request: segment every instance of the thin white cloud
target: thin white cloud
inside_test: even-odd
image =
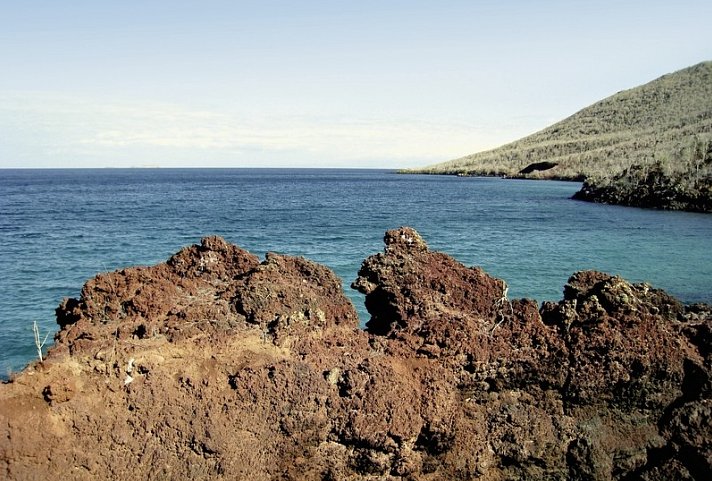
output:
[[[244,161],[253,166],[256,158],[268,166],[292,161],[295,166],[342,165],[351,161],[363,166],[383,167],[408,165],[443,160],[473,152],[509,140],[494,129],[460,123],[447,124],[415,120],[393,119],[340,119],[291,116],[279,117],[244,118],[238,113],[197,110],[174,105],[106,102],[70,98],[48,94],[18,95],[0,95],[0,124],[17,134],[15,140],[0,154],[7,158],[41,160],[43,165],[65,166],[61,162],[75,163],[85,157],[97,165],[134,165],[138,162],[160,161],[169,166],[173,160],[183,165],[209,166],[231,158],[236,166]]]

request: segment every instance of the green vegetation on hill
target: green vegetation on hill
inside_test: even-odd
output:
[[[621,92],[596,103],[541,131],[501,147],[421,169],[408,169],[401,172],[410,173],[506,176],[544,179],[593,180],[609,179],[614,176],[646,171],[653,167],[681,182],[693,182],[698,186],[712,180],[712,166],[705,155],[699,156],[699,146],[709,144],[712,139],[712,62],[705,62],[661,77],[645,85]]]

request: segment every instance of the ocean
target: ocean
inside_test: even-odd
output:
[[[712,215],[657,211],[585,203],[569,199],[580,183],[408,175],[386,170],[266,169],[71,169],[67,170],[0,170],[0,378],[20,369],[36,356],[32,330],[32,321],[37,321],[43,333],[57,331],[53,311],[64,297],[77,297],[84,282],[98,273],[135,265],[149,265],[164,261],[183,246],[198,243],[201,237],[216,234],[262,257],[268,251],[306,257],[331,267],[343,280],[345,290],[355,304],[364,323],[368,318],[361,296],[349,287],[365,257],[382,250],[385,230],[408,224],[418,230],[433,250],[444,251],[465,264],[478,266],[509,283],[509,298],[527,297],[539,300],[559,300],[567,278],[577,270],[597,269],[662,288],[686,302],[712,302]]]

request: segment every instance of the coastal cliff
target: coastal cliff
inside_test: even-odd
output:
[[[712,164],[712,141],[699,150],[699,163],[705,167],[701,177],[698,169],[691,168],[687,173],[673,172],[660,162],[649,166],[633,166],[618,174],[608,177],[593,177],[585,180],[580,190],[574,194],[573,199],[599,203],[668,210],[678,210],[696,212],[712,212],[712,175],[708,169]]]
[[[402,173],[443,174],[466,176],[498,176],[514,178],[574,180],[586,182],[575,198],[586,201],[651,208],[705,212],[712,211],[712,75],[712,62],[707,61],[663,76],[646,84],[614,94],[538,132],[500,147],[427,167],[401,170]]]
[[[569,279],[559,303],[508,298],[507,282],[431,249],[414,229],[402,228],[386,232],[384,251],[365,259],[353,286],[364,293],[371,318],[363,331],[339,280],[328,268],[299,257],[270,254],[263,260],[215,236],[180,251],[163,264],[100,274],[86,283],[78,299],[66,299],[56,311],[60,329],[43,362],[34,363],[0,387],[0,471],[9,479],[38,479],[57,472],[67,479],[450,480],[550,479],[554,480],[703,479],[712,471],[712,311],[705,305],[685,306],[661,290],[598,272],[578,272]]]

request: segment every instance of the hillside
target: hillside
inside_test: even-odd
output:
[[[644,85],[623,91],[596,103],[553,125],[529,136],[492,150],[477,153],[453,160],[419,169],[407,169],[404,173],[510,176],[516,177],[577,180],[605,177],[622,172],[631,167],[657,164],[669,174],[694,172],[696,182],[712,174],[712,167],[695,156],[700,144],[708,144],[712,138],[712,62],[708,61],[661,77]]]

